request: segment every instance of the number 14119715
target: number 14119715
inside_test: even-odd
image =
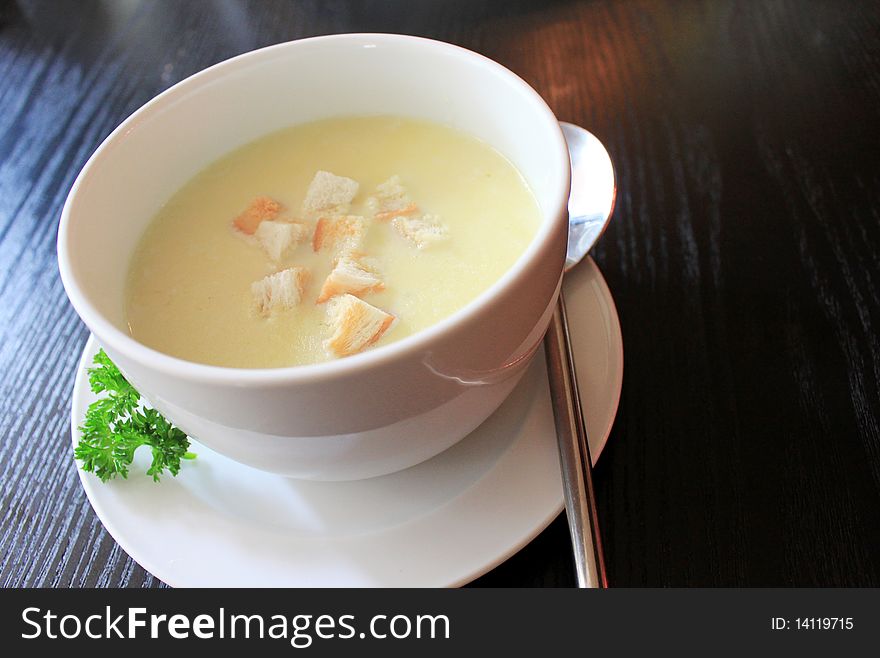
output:
[[[796,628],[799,630],[833,630],[837,629],[844,630],[850,630],[854,627],[853,618],[829,618],[825,617],[821,618],[807,617],[802,618],[796,618]]]

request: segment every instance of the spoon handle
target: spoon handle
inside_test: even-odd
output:
[[[545,349],[551,397],[559,446],[566,512],[573,545],[578,584],[582,588],[606,588],[607,582],[591,475],[591,460],[579,394],[575,367],[572,356],[564,297],[561,292],[545,338]]]

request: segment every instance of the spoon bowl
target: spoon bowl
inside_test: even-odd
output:
[[[616,198],[616,180],[612,161],[606,149],[596,137],[580,126],[565,122],[560,123],[568,148],[571,161],[571,190],[568,204],[569,220],[569,231],[565,271],[569,271],[582,260],[602,234],[610,221]]]

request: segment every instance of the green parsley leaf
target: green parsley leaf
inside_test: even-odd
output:
[[[139,393],[126,379],[101,348],[94,358],[94,367],[87,370],[91,389],[96,394],[107,394],[90,404],[80,429],[81,437],[74,451],[75,458],[81,461],[83,470],[95,473],[103,482],[118,476],[126,478],[136,450],[142,446],[150,446],[153,462],[147,472],[157,483],[166,469],[173,476],[179,473],[181,459],[193,459],[196,455],[188,451],[190,443],[185,433],[173,425],[153,408],[141,406]]]

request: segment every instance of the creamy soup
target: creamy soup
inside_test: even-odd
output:
[[[145,231],[132,259],[126,291],[126,316],[132,337],[164,353],[201,363],[244,368],[275,367],[321,362],[402,339],[433,324],[467,304],[499,278],[525,250],[540,224],[540,212],[532,193],[515,167],[494,149],[472,137],[440,124],[386,116],[331,119],[292,127],[267,136],[230,153],[193,178],[167,202]],[[339,323],[352,316],[362,300],[377,321],[361,333],[371,335],[346,351],[341,348]],[[339,186],[323,196],[318,184],[328,181]],[[262,230],[259,215],[265,211],[271,220]],[[362,283],[351,288],[351,268]],[[348,243],[352,225],[361,232]],[[351,200],[337,204],[336,191],[347,198]]]

